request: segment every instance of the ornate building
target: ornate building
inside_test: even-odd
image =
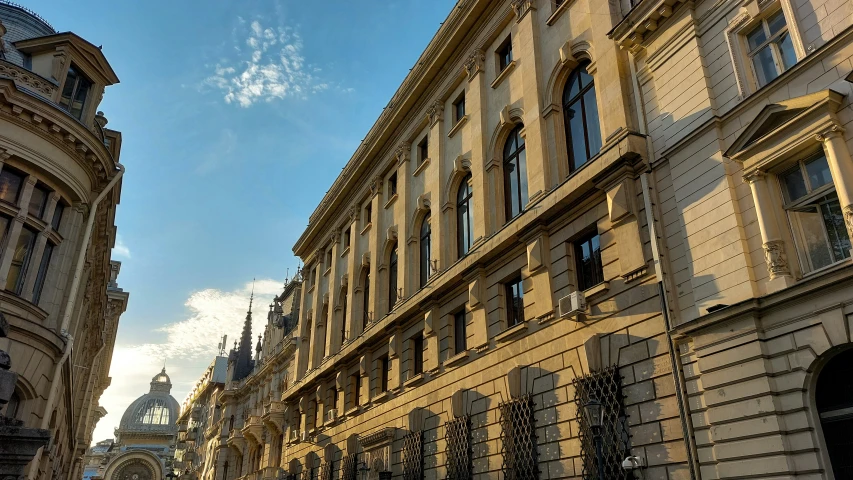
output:
[[[83,478],[88,480],[92,479],[113,480],[164,480],[166,472],[171,471],[178,433],[177,421],[180,410],[179,404],[170,394],[172,384],[164,369],[151,380],[149,392],[141,396],[129,405],[122,416],[119,427],[115,431],[115,440],[103,440],[88,450],[84,460]]]
[[[28,478],[79,478],[82,459],[97,421],[105,413],[97,401],[110,382],[108,371],[119,317],[126,307],[129,295],[116,285],[120,264],[109,260],[116,233],[114,222],[124,168],[118,163],[122,138],[120,132],[105,128],[108,120],[97,109],[106,87],[119,81],[100,48],[71,32],[58,32],[38,14],[8,1],[0,1],[0,237],[0,308],[10,324],[9,337],[0,348],[9,351],[20,376],[5,414],[23,421],[25,426],[47,429],[51,432],[50,444],[39,452],[29,468]]]

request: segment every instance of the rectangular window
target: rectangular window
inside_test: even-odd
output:
[[[23,175],[5,166],[0,173],[0,200],[16,206],[21,187],[24,179]]]
[[[459,122],[465,115],[465,93],[464,90],[453,104],[454,116],[454,123]]]
[[[24,226],[21,230],[16,247],[13,254],[10,270],[7,278],[6,289],[20,296],[23,286],[24,280],[26,276],[36,237],[36,233]]]
[[[343,240],[344,248],[349,247],[351,243],[351,235],[350,228],[348,227],[344,230],[343,235]]]
[[[380,392],[384,392],[388,391],[390,362],[389,357],[385,354],[378,363],[379,373],[378,371],[379,381],[379,388]]]
[[[397,173],[395,172],[389,177],[388,182],[388,194],[389,198],[397,194]]]
[[[799,162],[791,168],[779,175],[785,205],[803,271],[810,272],[830,265],[850,257],[851,242],[846,229],[840,203],[834,188],[826,157],[822,154]]]
[[[745,35],[751,64],[759,87],[766,85],[796,63],[796,56],[783,12],[780,10],[764,19]]]
[[[506,39],[496,51],[498,58],[498,71],[501,72],[508,67],[513,60],[511,36]]]
[[[369,202],[365,207],[365,226],[373,221],[372,220],[372,203]]]
[[[429,158],[428,141],[428,135],[418,144],[418,155],[419,153],[418,164],[422,163]]]
[[[524,321],[523,283],[521,277],[518,277],[506,283],[505,288],[507,315],[507,328],[512,327],[521,323]]]
[[[455,353],[458,354],[467,350],[466,312],[462,310],[454,314],[454,341]]]
[[[54,210],[53,217],[51,221],[51,226],[54,231],[58,231],[58,230],[62,217],[65,208],[62,203],[57,203]]]
[[[604,281],[603,268],[601,260],[600,235],[596,232],[583,237],[575,242],[575,251],[578,285],[578,290],[585,290],[601,283]]]
[[[412,358],[412,370],[413,376],[423,373],[423,357],[424,349],[423,334],[422,332],[411,338]]]
[[[336,388],[332,387],[329,391],[330,399],[330,409],[337,409],[338,392]]]
[[[33,188],[28,208],[28,214],[40,219],[43,215],[49,193],[47,190],[38,185]]]
[[[350,376],[351,401],[353,407],[359,406],[360,402],[360,374],[355,374]]]
[[[87,97],[92,86],[92,82],[77,71],[73,64],[68,71],[60,100],[60,106],[71,114],[76,119],[81,120]]]
[[[45,245],[44,251],[41,259],[35,284],[33,289],[32,302],[37,305],[38,305],[45,281],[51,258],[54,249],[54,245],[48,242]]]

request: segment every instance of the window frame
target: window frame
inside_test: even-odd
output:
[[[13,176],[19,177],[20,181],[18,183],[16,192],[13,200],[8,200],[0,198],[0,200],[8,205],[16,206],[20,200],[26,181],[27,174],[21,171],[3,164],[0,170],[0,179],[2,179],[7,173]]]
[[[420,375],[424,373],[424,348],[425,344],[422,331],[410,338],[411,366],[412,377]]]
[[[507,222],[521,215],[525,210],[529,201],[528,192],[528,184],[526,160],[526,140],[522,134],[525,125],[519,123],[509,133],[504,143],[502,166],[503,170],[504,192],[504,209]],[[512,183],[513,175],[518,183],[518,198],[516,198],[519,207],[518,212],[513,213]],[[516,148],[509,153],[507,150],[514,139],[516,143]],[[516,167],[514,172],[510,172],[508,165],[514,162]]]
[[[431,222],[431,215],[428,211],[422,219],[419,237],[419,276],[420,288],[424,288],[429,281],[431,274]]]
[[[759,89],[772,82],[793,66],[785,67],[784,56],[780,49],[781,38],[787,35],[791,43],[792,54],[795,58],[794,65],[798,61],[794,40],[791,34],[790,21],[781,7],[764,13],[750,26],[741,31],[746,57],[756,88]],[[763,50],[769,47],[776,71],[776,75],[762,84],[755,65],[754,58]],[[762,30],[766,39],[752,50],[749,46],[749,35],[758,30]],[[777,32],[771,33],[768,20],[778,14],[782,16],[785,23]]]
[[[467,313],[464,308],[453,313],[453,336],[454,354],[460,354],[468,350],[467,343]]]
[[[454,125],[461,121],[465,117],[466,113],[466,93],[464,89],[461,92],[453,102]]]
[[[606,282],[603,270],[603,262],[601,258],[601,236],[596,227],[584,233],[572,242],[574,258],[576,283],[578,291],[584,291]],[[592,278],[588,279],[593,283],[587,284],[584,273],[582,251],[584,245],[589,244],[591,255],[593,251],[593,240],[598,238],[598,248],[599,254],[596,262],[593,254],[593,265],[594,270]]]
[[[370,290],[370,273],[369,269],[364,269],[362,276],[362,281],[363,285],[362,290],[362,312],[363,316],[362,321],[362,329],[365,330],[369,326]]]
[[[379,393],[383,393],[389,391],[390,377],[390,359],[388,353],[379,358],[377,365],[379,370],[378,375],[378,387]]]
[[[388,190],[388,195],[389,199],[395,195],[397,195],[397,173],[395,170],[388,178],[387,182]]]
[[[524,300],[524,293],[523,280],[520,274],[504,282],[503,281],[504,293],[504,306],[506,309],[506,325],[508,329],[525,323]],[[517,296],[521,302],[520,307],[514,306],[514,300]]]
[[[78,120],[83,121],[83,118],[86,114],[89,98],[95,83],[91,80],[72,62],[66,73],[65,81],[61,90],[58,104],[61,109],[66,111],[69,115]],[[79,115],[74,114],[73,105],[80,92],[81,80],[89,83],[85,88],[85,94],[81,103]],[[74,83],[71,89],[71,93],[67,105],[63,103],[69,79],[72,71],[74,75]]]
[[[391,250],[389,257],[388,268],[388,312],[392,311],[396,305],[397,301],[399,300],[398,295],[397,286],[399,282],[398,275],[398,266],[399,258],[398,245],[395,244]]]
[[[417,144],[418,156],[418,165],[422,164],[429,159],[429,133],[423,137],[423,139]]]
[[[456,198],[457,242],[457,255],[460,259],[468,254],[473,244],[474,231],[473,200],[472,174],[470,172],[463,177],[457,190]],[[463,189],[466,191],[464,198],[461,198]],[[462,209],[463,203],[465,207],[464,213]],[[467,232],[467,243],[465,234]]]
[[[603,146],[603,142],[601,134],[601,125],[600,112],[597,102],[597,92],[595,86],[595,77],[588,72],[589,61],[583,61],[571,71],[563,87],[562,102],[564,129],[569,172],[571,174],[579,170],[600,153]],[[579,113],[582,120],[584,149],[587,157],[579,163],[575,157],[574,140],[572,132],[570,119],[568,115],[574,105],[580,105]],[[594,130],[588,121],[588,111],[594,107],[595,111],[597,124]],[[578,82],[578,91],[572,98],[567,98],[573,81]],[[586,96],[591,91],[596,104],[588,107]],[[593,135],[598,139],[598,148],[594,153],[591,147]],[[592,79],[585,85],[581,84],[584,73]]]
[[[497,73],[500,74],[510,66],[514,60],[512,44],[512,36],[511,34],[506,37],[506,39],[494,50],[497,58]]]

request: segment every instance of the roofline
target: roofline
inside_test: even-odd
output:
[[[55,32],[56,30],[47,20],[40,15],[34,11],[28,8],[8,0],[0,0],[0,5],[4,5],[12,7],[22,11],[33,17]]]
[[[20,40],[13,43],[16,48],[23,51],[29,46],[35,46],[43,44],[48,44],[64,40],[71,41],[78,41],[100,60],[106,68],[106,73],[109,81],[114,85],[121,82],[100,48],[75,33],[70,31],[58,32],[51,35]]]

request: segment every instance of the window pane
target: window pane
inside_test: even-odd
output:
[[[29,215],[39,218],[43,215],[48,192],[43,189],[37,187],[33,189],[30,199],[28,210]]]
[[[576,95],[580,92],[579,73],[578,69],[570,75],[564,95],[564,103],[568,103],[569,101],[573,100]]]
[[[599,122],[599,117],[597,105],[595,89],[593,88],[586,92],[584,96],[584,107],[586,115],[587,132],[589,145],[589,157],[597,155],[600,150],[602,145]]]
[[[825,227],[832,251],[834,261],[840,261],[850,256],[851,244],[849,236],[846,229],[840,203],[835,193],[827,197],[828,201],[821,204],[821,210]]]
[[[803,211],[791,212],[791,215],[799,226],[800,236],[804,245],[802,246],[809,262],[812,270],[815,270],[824,267],[833,263],[824,228],[824,223],[822,214],[816,210],[812,211]]]
[[[27,228],[22,228],[13,256],[9,273],[7,278],[6,289],[20,295],[30,258],[32,252],[32,248],[36,235],[35,233]]]
[[[82,114],[91,84],[85,77],[80,76],[71,107],[70,112],[72,116],[78,119],[82,119]]]
[[[821,156],[805,163],[805,166],[809,181],[809,185],[813,191],[814,190],[824,185],[832,183],[832,179],[827,160],[825,156]]]
[[[781,59],[783,63],[783,69],[786,70],[793,66],[797,61],[790,35],[786,33],[777,41],[777,44],[781,55]]]
[[[464,311],[459,311],[454,316],[454,335],[455,353],[459,354],[467,349],[466,316]]]
[[[597,233],[577,241],[575,250],[577,270],[578,286],[578,290],[585,290],[598,284],[604,281],[603,270],[601,259],[600,237]]]
[[[516,169],[517,171],[516,161],[513,160],[505,164],[505,174],[507,178],[508,193],[507,191],[509,208],[508,215],[508,220],[515,217],[520,211],[518,200],[519,194]]]
[[[571,166],[572,172],[584,164],[587,159],[586,148],[584,141],[585,135],[582,115],[579,110],[581,106],[581,102],[576,102],[565,112],[569,127],[571,145],[570,146],[573,157]]]
[[[23,182],[23,177],[20,175],[8,169],[4,169],[0,174],[0,200],[10,203],[16,204],[21,185]]]
[[[757,27],[747,34],[747,40],[750,52],[754,50],[759,46],[766,41],[767,38],[762,25],[759,24]]]
[[[526,169],[526,150],[522,150],[518,156],[519,178],[520,201],[519,212],[525,208],[528,202],[528,190],[527,183],[528,181]]]
[[[767,22],[771,35],[776,33],[786,26],[785,18],[782,10],[779,10],[778,12],[768,18]]]
[[[68,71],[60,100],[60,104],[66,111],[70,111],[70,107],[74,93],[74,89],[76,85],[76,81],[78,76],[75,67],[71,66]]]
[[[804,196],[808,193],[799,165],[782,174],[783,191],[785,194],[787,202],[791,202]]]
[[[762,86],[768,83],[777,77],[778,73],[773,59],[771,50],[769,46],[765,46],[754,55],[753,61],[759,86]]]
[[[51,243],[46,243],[39,267],[38,274],[33,290],[33,303],[38,305],[46,277],[52,254],[54,247]]]

